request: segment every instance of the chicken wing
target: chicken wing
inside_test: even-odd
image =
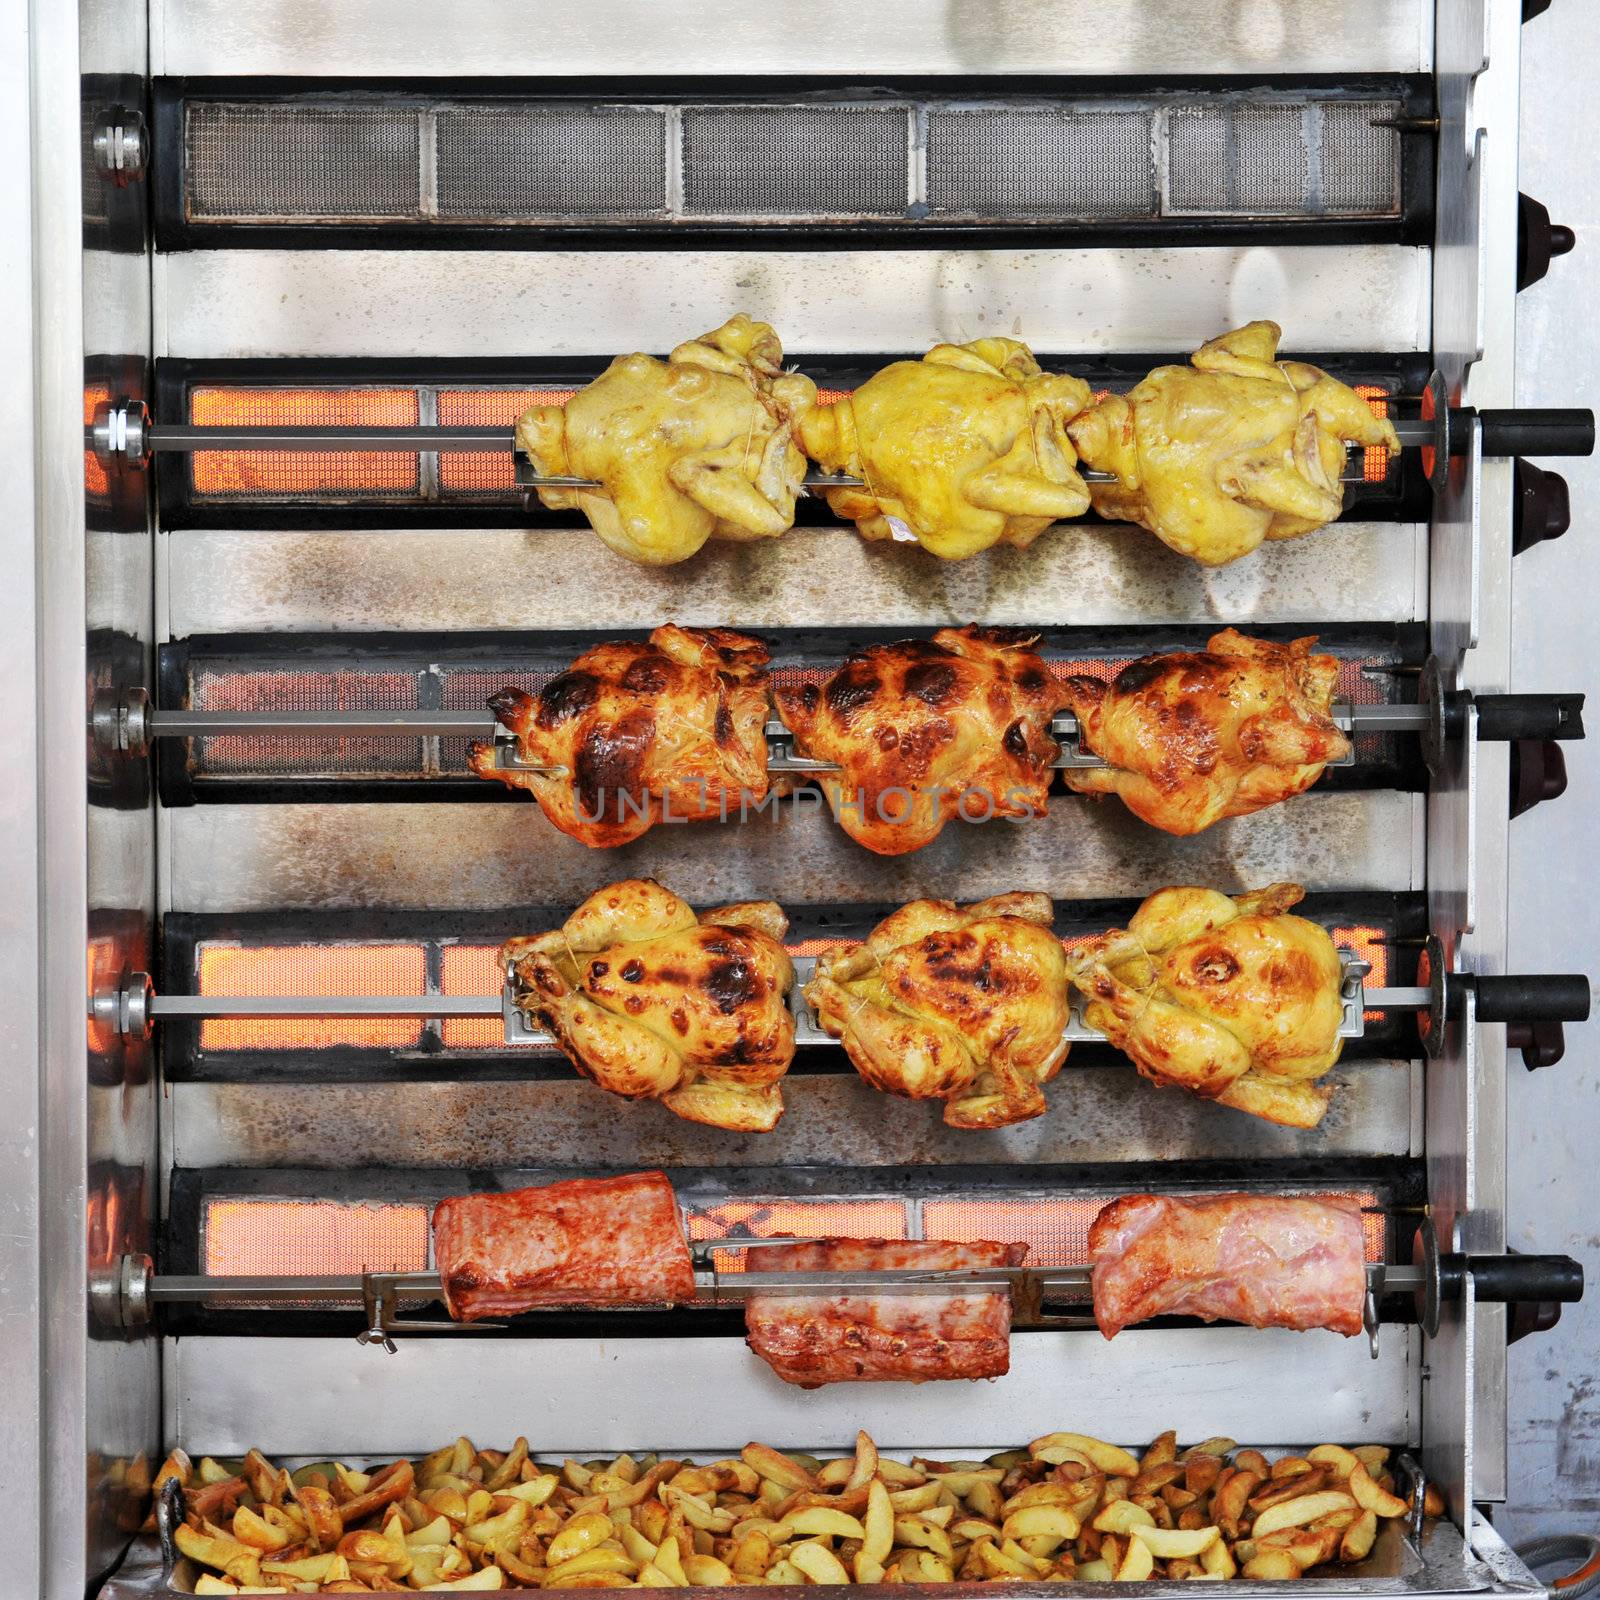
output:
[[[533,1025],[548,1030],[579,1071],[615,1095],[660,1100],[681,1118],[740,1131],[770,1131],[784,1112],[779,1082],[792,1062],[795,1024],[785,1001],[795,973],[782,941],[788,920],[773,902],[744,903],[699,913],[652,879],[616,882],[590,896],[557,931],[509,940],[500,953],[519,1007]]]
[[[996,336],[960,346],[940,344],[919,361],[895,362],[836,404],[808,409],[799,420],[800,438],[808,454],[829,470],[862,478],[866,487],[824,491],[831,508],[869,539],[892,538],[898,524],[926,548],[945,559],[962,559],[1002,542],[1025,547],[1055,521],[1083,514],[1090,502],[1066,425],[1089,402],[1089,387],[1076,377],[1044,373],[1024,343]]]
[[[468,763],[476,775],[530,791],[555,827],[593,847],[614,847],[637,838],[662,819],[680,822],[736,814],[743,798],[760,803],[769,793],[765,728],[767,716],[767,649],[753,638],[722,629],[696,630],[667,625],[652,632],[648,642],[610,642],[593,647],[532,696],[514,687],[501,690],[487,702],[500,723],[516,734],[519,757],[555,771],[531,772],[497,768],[492,743],[473,744]]]
[[[540,473],[596,479],[599,489],[547,488],[537,491],[546,507],[581,510],[600,537],[617,552],[643,564],[664,565],[688,559],[711,537],[740,540],[780,535],[790,527],[806,464],[793,439],[796,416],[816,400],[812,380],[782,369],[782,348],[774,329],[741,313],[716,330],[673,350],[666,363],[646,354],[624,355],[563,405],[533,407],[517,421],[516,441]]]
[[[1246,815],[1305,791],[1320,778],[1327,762],[1346,756],[1351,745],[1329,716],[1339,666],[1335,657],[1310,654],[1315,638],[1302,638],[1287,645],[1249,638],[1230,628],[1211,636],[1205,652],[1177,652],[1147,657],[1129,664],[1110,682],[1077,674],[1063,680],[1062,704],[1078,718],[1082,748],[1107,760],[1106,768],[1068,768],[1064,774],[1068,787],[1085,794],[1116,794],[1142,820],[1177,836],[1198,833],[1222,818]]]
[[[960,909],[948,901],[916,900],[881,922],[859,947],[825,950],[804,993],[823,1027],[841,1042],[860,1075],[878,1090],[914,1099],[942,1099],[946,1124],[962,1128],[993,1128],[1039,1116],[1047,1109],[1042,1086],[1056,1075],[1069,1049],[1064,1034],[1069,1017],[1066,956],[1051,928],[1054,907],[1044,894],[1011,892]]]
[[[1060,698],[1059,686],[1025,634],[972,627],[939,630],[930,641],[907,641],[870,647],[852,656],[823,684],[779,685],[774,692],[779,711],[803,755],[839,764],[840,772],[818,777],[838,821],[853,838],[878,854],[897,855],[918,849],[935,838],[952,815],[973,821],[1044,814],[1057,744],[1048,731]]]
[[[1066,426],[1085,465],[1115,474],[1118,483],[1090,487],[1096,510],[1110,519],[1137,522],[1178,552],[1208,565],[1223,565],[1257,548],[1263,541],[1297,537],[1338,518],[1343,504],[1342,476],[1348,443],[1400,449],[1397,434],[1352,389],[1311,364],[1274,360],[1282,329],[1271,321],[1256,321],[1203,345],[1188,366],[1158,367],[1124,396],[1103,396]]]
[[[1086,996],[1085,1020],[1131,1057],[1142,1075],[1283,1125],[1314,1128],[1324,1114],[1331,1091],[1314,1083],[1340,1055],[1342,964],[1326,930],[1288,911],[1305,895],[1298,884],[1277,884],[1233,898],[1204,888],[1166,888],[1147,898],[1123,930],[1113,930],[1072,952],[1071,980]]]

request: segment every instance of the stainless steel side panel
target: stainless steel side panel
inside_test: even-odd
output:
[[[24,1594],[43,1590],[45,1501],[55,1485],[45,1482],[41,1453],[44,1288],[40,1268],[40,1096],[38,1051],[44,995],[37,979],[41,957],[40,810],[37,763],[41,714],[34,668],[43,620],[37,608],[35,534],[39,438],[33,333],[35,306],[31,163],[20,158],[0,164],[0,213],[10,219],[0,238],[0,358],[8,377],[0,387],[0,431],[10,443],[9,468],[0,480],[0,582],[9,598],[5,630],[0,633],[0,715],[8,732],[11,752],[0,766],[0,952],[13,979],[9,1001],[0,1014],[0,1144],[0,1347],[5,1350],[6,1382],[0,1385],[0,1458],[8,1462],[7,1493],[19,1539],[11,1546],[10,1575]],[[31,145],[28,6],[21,0],[0,3],[0,135],[9,151],[27,151]]]
[[[1592,13],[1569,7],[1554,9],[1524,34],[1520,183],[1577,230],[1579,255],[1518,299],[1517,402],[1529,405],[1593,403],[1600,391],[1600,326],[1591,314],[1600,280],[1600,192],[1592,150],[1572,139],[1550,107],[1586,94],[1600,71],[1600,36]],[[1509,1502],[1496,1514],[1499,1528],[1517,1541],[1584,1522],[1600,1489],[1600,1403],[1584,1353],[1600,1349],[1600,1299],[1592,1291],[1586,1303],[1566,1308],[1556,1333],[1522,1343],[1509,1355]],[[1572,1116],[1573,1105],[1594,1104],[1600,1073],[1594,1024],[1570,1034],[1567,1059],[1555,1072],[1528,1074],[1514,1054],[1508,1064],[1508,1239],[1517,1249],[1564,1250],[1596,1264],[1592,1118]],[[1600,909],[1592,871],[1552,871],[1553,864],[1593,861],[1596,803],[1600,796],[1600,742],[1567,749],[1570,788],[1562,803],[1512,823],[1508,963],[1514,971],[1600,971]],[[1581,537],[1519,557],[1514,584],[1513,688],[1535,691],[1565,680],[1588,687],[1594,678],[1593,545]],[[1600,458],[1559,463],[1577,506],[1600,506]]]
[[[77,1060],[69,1091],[87,1102],[85,1201],[74,1216],[67,1197],[52,1200],[88,1236],[86,1266],[93,1275],[125,1253],[151,1251],[157,1213],[155,1056],[153,1048],[89,1029],[85,1071],[84,930],[79,914],[73,975],[63,994]],[[87,1545],[87,1578],[92,1581],[119,1559],[138,1516],[141,1489],[160,1461],[159,1351],[153,1338],[130,1340],[85,1328],[80,1281],[76,1310],[78,1338],[86,1339],[83,1372],[85,1432],[70,1512],[76,1540]],[[147,682],[153,626],[153,556],[146,478],[138,473],[108,480],[96,469],[86,509],[72,534],[85,556],[79,627],[89,627],[88,667],[96,688],[115,691]],[[117,768],[96,758],[87,823],[88,937],[92,982],[106,983],[150,960],[155,899],[154,804],[149,781],[136,762]],[[84,232],[82,384],[94,394],[140,394],[150,351],[150,285],[140,184],[115,190],[85,161],[85,215],[107,219]],[[80,12],[85,138],[108,121],[114,108],[142,104],[147,44],[144,0],[85,0]],[[84,690],[81,678],[73,686],[73,717],[54,736],[83,748]],[[74,392],[80,436],[66,463],[81,481],[86,471],[81,440],[83,398]],[[51,1405],[60,1403],[68,1381],[56,1377]]]
[[[167,1088],[168,1138],[173,1165],[195,1168],[230,1166],[511,1168],[553,1162],[593,1168],[840,1165],[861,1166],[964,1162],[1021,1165],[1419,1155],[1420,1151],[1420,1068],[1410,1063],[1370,1061],[1335,1069],[1333,1104],[1317,1131],[1286,1130],[1175,1091],[1162,1093],[1125,1066],[1067,1067],[1050,1086],[1048,1115],[1004,1130],[957,1133],[941,1123],[938,1106],[888,1099],[851,1075],[790,1077],[785,1084],[786,1115],[769,1135],[739,1135],[686,1122],[655,1103],[622,1101],[582,1081],[272,1085],[180,1083]]]
[[[8,618],[0,640],[0,692],[10,744],[0,783],[0,880],[6,970],[12,974],[15,1012],[6,1016],[0,1059],[0,1311],[4,1380],[0,1387],[0,1440],[7,1494],[18,1496],[5,1583],[30,1596],[81,1597],[89,1576],[84,1488],[88,1445],[85,1288],[86,1136],[84,979],[86,792],[82,293],[78,19],[75,6],[0,3],[0,118],[10,157],[1,180],[5,304],[0,326],[7,376],[0,402],[12,466],[0,491],[0,567],[6,582]]]
[[[805,790],[773,811],[741,821],[658,827],[632,845],[602,854],[551,827],[534,805],[403,804],[243,806],[209,805],[166,811],[166,910],[207,911],[312,907],[412,907],[461,908],[576,904],[604,880],[651,875],[706,904],[756,897],[802,904],[890,902],[955,893],[968,900],[1027,886],[1063,899],[1142,895],[1160,883],[1203,883],[1231,891],[1289,879],[1312,889],[1407,890],[1421,886],[1421,796],[1392,791],[1312,793],[1185,840],[1149,829],[1117,802],[1053,796],[1049,815],[1021,822],[951,823],[932,845],[894,859],[865,852],[834,823],[818,790]]]
[[[694,561],[667,568],[641,567],[612,552],[583,525],[557,531],[456,529],[397,532],[181,532],[168,535],[168,636],[235,631],[560,629],[594,627],[596,593],[604,594],[609,625],[649,629],[669,617],[682,625],[756,628],[869,625],[925,628],[970,622],[1028,626],[1283,622],[1401,622],[1426,618],[1425,526],[1337,522],[1302,540],[1278,542],[1226,568],[1208,569],[1175,554],[1141,529],[1060,526],[1025,551],[999,548],[962,562],[943,562],[919,549],[870,543],[850,529],[798,529],[778,540],[719,545]]]
[[[1438,244],[1434,261],[1434,351],[1447,383],[1467,402],[1483,407],[1513,404],[1518,102],[1521,7],[1513,0],[1441,0],[1437,10],[1440,111]],[[1448,489],[1436,502],[1431,567],[1430,626],[1434,650],[1459,682],[1481,693],[1507,689],[1510,669],[1511,462],[1457,461]],[[1443,1056],[1429,1067],[1427,1140],[1430,1200],[1441,1237],[1459,1249],[1495,1252],[1504,1248],[1506,1057],[1503,1025],[1453,1029]],[[1507,747],[1468,741],[1430,796],[1428,821],[1430,921],[1461,969],[1485,973],[1504,970],[1507,908]],[[1425,1397],[1426,1467],[1445,1487],[1459,1521],[1473,1501],[1498,1500],[1505,1495],[1505,1318],[1498,1307],[1475,1308],[1470,1296],[1449,1312],[1429,1354],[1430,1378]]]
[[[993,334],[1023,338],[1040,352],[1187,352],[1209,337],[1260,316],[1280,321],[1290,351],[1417,351],[1429,348],[1428,251],[1415,246],[1163,248],[1159,249],[779,252],[253,251],[209,250],[158,256],[155,265],[157,353],[191,357],[608,355],[636,350],[663,351],[743,310],[774,325],[790,354],[908,352]]]
[[[1009,1375],[989,1382],[939,1385],[843,1384],[809,1392],[784,1384],[736,1338],[487,1340],[412,1338],[392,1356],[339,1339],[186,1338],[165,1343],[166,1434],[193,1453],[237,1454],[254,1444],[270,1456],[420,1452],[460,1433],[504,1447],[521,1430],[541,1454],[585,1456],[637,1448],[705,1454],[734,1453],[752,1437],[781,1445],[843,1447],[864,1427],[882,1448],[962,1457],[1013,1447],[1057,1425],[1137,1445],[1177,1422],[1186,1436],[1225,1435],[1265,1445],[1326,1439],[1416,1442],[1417,1333],[1396,1325],[1384,1329],[1380,1359],[1370,1360],[1365,1339],[1244,1329],[1131,1330],[1108,1350],[1096,1332],[1014,1334]]]
[[[309,0],[157,0],[152,7],[152,70],[158,74],[309,74],[592,75],[600,62],[608,74],[946,73],[1172,74],[1426,71],[1432,32],[1427,0],[1348,0],[1336,8],[1317,0],[1164,0],[1019,0],[1002,7],[963,0],[932,9],[913,0],[881,0],[867,7],[845,0],[768,0],[758,10],[643,0],[605,0],[572,8],[509,7],[496,0],[457,0],[445,21],[437,7],[412,0],[346,0],[336,7]]]

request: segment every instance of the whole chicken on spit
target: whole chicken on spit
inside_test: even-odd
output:
[[[799,417],[799,435],[806,452],[830,471],[863,478],[866,487],[824,490],[831,508],[869,539],[891,538],[897,521],[929,551],[946,559],[962,559],[1002,542],[1025,547],[1055,521],[1081,515],[1090,504],[1066,424],[1089,402],[1089,386],[1073,376],[1043,373],[1026,344],[994,336],[961,346],[939,344],[919,361],[893,362],[836,404],[810,408]]]
[[[944,1121],[955,1128],[995,1128],[1039,1116],[1047,1109],[1042,1086],[1057,1074],[1070,1048],[1064,1036],[1069,1017],[1065,949],[1052,931],[1053,906],[1043,893],[1004,893],[961,909],[948,901],[921,900],[906,905],[881,922],[860,946],[825,950],[804,993],[822,1026],[841,1042],[863,1079],[879,1090],[909,1098],[944,1100]]]
[[[1175,550],[1208,565],[1222,565],[1254,550],[1264,541],[1297,537],[1338,518],[1343,502],[1342,475],[1349,443],[1400,449],[1397,434],[1354,391],[1314,365],[1274,359],[1282,329],[1271,321],[1256,321],[1204,344],[1187,366],[1158,367],[1125,395],[1102,396],[1066,427],[1085,465],[1113,473],[1119,482],[1090,486],[1095,509],[1108,518],[1139,523]]]
[[[796,417],[817,398],[812,380],[782,368],[782,348],[774,329],[741,313],[714,331],[674,349],[665,363],[644,353],[622,356],[563,405],[537,406],[524,413],[516,425],[516,442],[541,474],[597,479],[600,488],[540,488],[546,507],[581,510],[606,544],[641,564],[663,565],[690,558],[710,537],[741,540],[780,535],[790,527],[806,464],[793,439]]]
[[[1235,897],[1199,887],[1166,888],[1147,898],[1123,930],[1113,930],[1071,952],[1071,982],[1086,995],[1085,1020],[1131,1057],[1141,1075],[1286,1126],[1314,1128],[1324,1115],[1331,1091],[1314,1083],[1340,1055],[1342,962],[1325,929],[1288,911],[1305,895],[1298,884],[1277,884]]]
[[[766,736],[768,651],[758,640],[724,629],[696,630],[667,625],[653,631],[648,642],[614,641],[594,646],[532,696],[517,688],[504,688],[488,700],[498,721],[516,734],[520,759],[552,770],[541,772],[499,768],[492,743],[472,744],[468,763],[476,775],[530,791],[555,827],[593,847],[615,847],[637,838],[665,817],[680,822],[736,813],[742,796],[760,803],[769,791]]]
[[[1060,749],[1048,730],[1060,696],[1059,686],[1025,634],[972,627],[938,630],[931,641],[907,640],[860,650],[822,684],[777,685],[776,704],[802,755],[838,764],[840,772],[817,774],[837,820],[853,838],[878,854],[897,855],[918,849],[935,838],[952,815],[973,821],[1044,814],[1052,768]]]
[[[658,1099],[684,1119],[745,1132],[770,1131],[784,1112],[779,1082],[791,1063],[795,1045],[794,1021],[785,1000],[795,975],[782,940],[788,919],[774,902],[741,903],[699,913],[652,879],[614,882],[590,896],[557,931],[511,939],[499,952],[519,1007],[533,1025],[548,1030],[579,1071],[608,1091],[629,1098]]]
[[[1068,768],[1064,774],[1068,787],[1089,795],[1116,794],[1141,820],[1175,835],[1195,834],[1224,818],[1246,815],[1305,791],[1320,778],[1327,762],[1346,756],[1351,745],[1329,716],[1339,668],[1336,657],[1310,654],[1314,637],[1283,644],[1246,637],[1230,627],[1211,636],[1204,652],[1173,652],[1134,660],[1110,681],[1077,674],[1063,679],[1062,702],[1078,718],[1081,747],[1107,760],[1105,768]]]

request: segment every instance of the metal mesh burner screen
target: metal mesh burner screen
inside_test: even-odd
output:
[[[350,711],[416,707],[419,674],[407,671],[375,672],[362,670],[213,672],[202,666],[192,675],[192,705],[209,710],[272,711]],[[417,777],[424,771],[422,740],[367,737],[217,735],[195,739],[192,759],[197,769],[216,774],[251,775],[265,770],[302,775],[337,773],[375,777]]]
[[[929,112],[927,128],[928,203],[932,214],[948,216],[1089,217],[1150,216],[1156,211],[1157,195],[1150,115],[1143,111],[1085,112],[1048,108],[953,108]]]
[[[1322,206],[1331,213],[1381,213],[1399,210],[1399,133],[1393,128],[1373,126],[1375,122],[1399,114],[1394,103],[1366,102],[1331,102],[1321,106],[1320,178]]]
[[[196,103],[188,108],[185,143],[188,213],[197,220],[334,220],[412,218],[420,212],[420,131],[416,110],[402,106]]]
[[[908,229],[945,222],[1011,225],[1134,221],[1167,216],[1268,219],[1389,218],[1401,215],[1401,142],[1395,129],[1373,125],[1402,111],[1402,99],[1358,99],[1323,88],[1219,93],[989,101],[810,98],[793,103],[639,104],[403,97],[338,104],[296,98],[185,103],[184,217],[190,224],[379,224],[425,228],[728,223],[850,226],[868,221]]]
[[[1174,212],[1217,214],[1282,214],[1302,210],[1307,203],[1309,162],[1303,107],[1290,105],[1210,105],[1183,109],[1174,114],[1169,124],[1169,187],[1171,207]]]
[[[690,216],[842,217],[901,216],[908,204],[908,114],[905,107],[819,106],[685,108],[682,114],[683,211]]]
[[[436,112],[437,215],[443,220],[516,221],[542,217],[633,218],[663,215],[666,207],[666,118],[662,109],[600,106],[506,106],[443,107]]]

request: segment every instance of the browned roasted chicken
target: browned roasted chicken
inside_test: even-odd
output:
[[[1315,1084],[1341,1053],[1341,961],[1326,930],[1288,911],[1305,895],[1298,884],[1277,884],[1236,897],[1201,888],[1166,888],[1147,898],[1128,923],[1071,952],[1071,980],[1086,996],[1085,1020],[1131,1057],[1142,1075],[1283,1125],[1313,1128],[1323,1117],[1331,1091]]]
[[[739,1131],[769,1131],[783,1114],[780,1081],[794,1056],[794,1023],[785,1001],[795,974],[782,940],[788,919],[773,902],[742,903],[700,913],[652,879],[633,879],[612,884],[590,896],[558,930],[510,940],[500,951],[519,1007],[535,1027],[546,1029],[581,1072],[608,1091],[628,1098],[657,1099],[682,1118]]]
[[[612,847],[634,840],[665,817],[677,822],[738,813],[741,794],[758,803],[768,793],[766,727],[768,651],[757,640],[723,629],[696,630],[667,625],[652,632],[648,642],[620,641],[595,645],[533,695],[512,687],[497,692],[488,703],[500,723],[514,733],[520,760],[552,769],[537,773],[499,768],[490,742],[472,745],[468,763],[477,775],[531,791],[547,817],[564,832],[593,847]]]
[[[1041,1086],[1056,1075],[1069,1050],[1064,1035],[1069,1016],[1065,950],[1052,931],[1053,905],[1044,894],[1011,892],[960,909],[949,901],[918,900],[889,915],[857,948],[832,948],[818,957],[815,976],[803,991],[823,1027],[841,1042],[862,1077],[877,1089],[910,1098],[943,1100],[945,1123],[959,1128],[995,1128],[1041,1115],[1047,1107]]]
[[[1271,321],[1256,321],[1205,344],[1187,366],[1158,367],[1126,394],[1101,397],[1067,426],[1085,466],[1113,473],[1118,482],[1090,486],[1095,508],[1108,518],[1139,523],[1175,550],[1210,566],[1228,563],[1268,541],[1296,537],[1338,518],[1343,502],[1342,478],[1349,443],[1400,448],[1394,428],[1349,387],[1307,363],[1274,360],[1282,330]]]
[[[960,560],[1002,542],[1025,547],[1056,520],[1077,516],[1089,508],[1089,496],[1066,425],[1089,401],[1090,389],[1076,377],[1044,373],[1025,344],[996,336],[960,346],[940,344],[919,361],[895,362],[835,404],[808,409],[798,421],[805,451],[830,471],[864,479],[865,487],[824,491],[831,507],[869,539],[914,538],[939,557]]]
[[[741,540],[780,535],[790,527],[806,464],[792,437],[796,416],[817,397],[812,380],[782,368],[782,348],[774,329],[741,313],[714,331],[676,348],[665,362],[639,352],[617,358],[603,374],[564,404],[533,407],[517,422],[516,441],[540,473],[598,480],[599,488],[541,488],[540,499],[552,509],[579,509],[610,548],[642,564],[671,564],[694,555],[710,537]]]
[[[837,819],[851,836],[878,854],[897,855],[923,847],[957,814],[970,822],[1045,813],[1052,763],[1060,752],[1049,731],[1060,689],[1026,634],[969,627],[939,630],[930,641],[911,640],[870,647],[852,656],[825,682],[776,686],[776,703],[800,753],[841,767],[818,777]]]
[[[1075,674],[1063,680],[1062,703],[1079,721],[1081,747],[1107,761],[1105,768],[1068,768],[1063,776],[1071,789],[1094,795],[1116,794],[1142,820],[1175,835],[1194,834],[1225,818],[1249,814],[1305,791],[1320,778],[1327,762],[1347,755],[1351,745],[1329,716],[1339,666],[1335,657],[1311,654],[1314,637],[1283,644],[1249,638],[1230,628],[1211,636],[1204,652],[1173,652],[1133,661],[1110,681]]]

